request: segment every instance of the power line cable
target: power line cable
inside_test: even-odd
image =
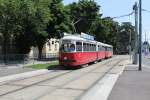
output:
[[[142,9],[142,11],[145,11],[150,13],[150,11],[145,9]]]
[[[131,13],[119,16],[115,17],[111,17],[114,19],[118,19],[119,18],[131,16],[131,15],[135,13],[133,12],[131,12]]]

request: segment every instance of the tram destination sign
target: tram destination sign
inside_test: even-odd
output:
[[[88,34],[81,32],[81,37],[89,40],[94,40],[94,36],[92,36]]]

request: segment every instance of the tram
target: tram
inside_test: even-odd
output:
[[[80,35],[68,35],[61,38],[60,43],[59,61],[59,64],[63,66],[70,67],[74,67],[86,64],[97,61],[103,59],[109,58],[112,57],[113,53],[113,46],[111,45],[106,44],[96,41],[90,37],[88,35],[88,38],[85,38]]]

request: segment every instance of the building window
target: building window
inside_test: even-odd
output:
[[[54,41],[52,41],[52,44],[54,44]]]
[[[51,51],[51,43],[49,42],[48,41],[49,51]]]
[[[57,44],[55,42],[55,51],[57,51]]]

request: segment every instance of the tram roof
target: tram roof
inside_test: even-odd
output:
[[[114,47],[112,45],[106,44],[104,45],[108,47]]]
[[[87,39],[80,37],[80,35],[70,35],[63,37],[62,40],[69,40],[82,41],[95,43],[98,41],[95,41]]]
[[[80,35],[69,35],[65,36],[61,39],[64,40],[69,40],[82,41],[94,43],[96,43],[100,45],[109,47],[113,47],[114,46],[110,45],[104,43],[91,40],[90,40],[80,37]]]
[[[110,47],[114,47],[111,45],[100,42],[97,42],[98,44],[103,46]]]

